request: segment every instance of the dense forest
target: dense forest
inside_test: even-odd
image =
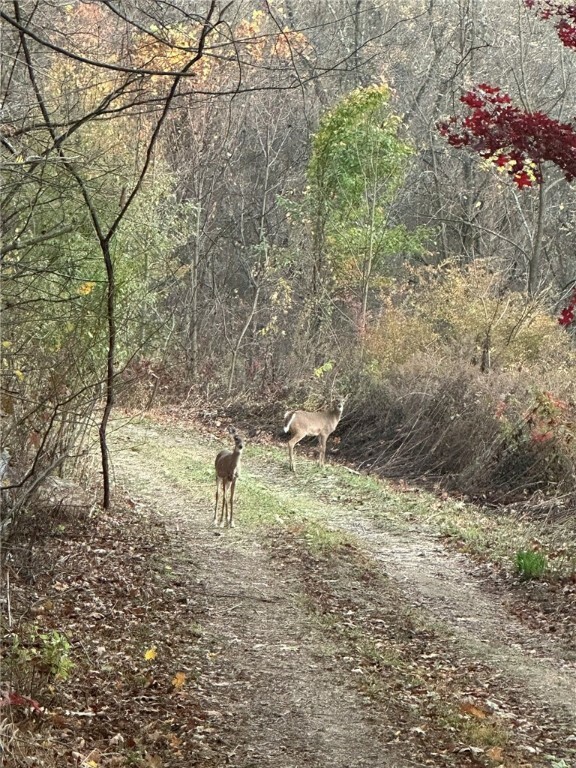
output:
[[[576,59],[573,5],[543,0],[348,0],[199,2],[69,2],[17,0],[2,5],[2,116],[0,128],[2,173],[2,457],[4,526],[14,520],[49,476],[77,472],[96,433],[101,453],[104,507],[110,506],[109,421],[115,405],[141,407],[170,403],[196,410],[224,404],[251,414],[254,428],[294,405],[313,407],[348,394],[339,449],[360,467],[398,476],[428,477],[475,497],[525,502],[552,512],[569,508],[575,489],[574,345],[576,177]]]

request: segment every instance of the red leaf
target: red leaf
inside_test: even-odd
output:
[[[524,0],[524,5],[531,10],[535,11],[540,18],[544,20],[556,19],[555,25],[557,34],[562,43],[567,47],[576,49],[576,5],[571,3],[559,2],[552,0]]]
[[[520,173],[516,173],[514,176],[514,180],[520,190],[525,187],[531,187],[533,182],[527,172],[523,171]]]
[[[7,706],[27,706],[38,712],[41,712],[41,707],[37,701],[29,697],[18,694],[14,692],[8,692],[0,701],[0,708]]]

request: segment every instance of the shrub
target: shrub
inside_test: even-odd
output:
[[[381,316],[376,327],[367,332],[366,348],[371,372],[376,375],[390,371],[396,366],[402,365],[415,358],[425,354],[426,350],[438,343],[438,337],[432,327],[419,316],[407,313],[405,308],[396,306],[391,297],[386,297],[381,312]]]
[[[487,370],[563,368],[567,370],[576,362],[576,356],[568,338],[544,304],[521,293],[507,288],[505,275],[492,270],[485,264],[474,263],[463,268],[451,263],[412,271],[408,282],[395,284],[384,302],[378,321],[367,337],[366,348],[374,370],[381,374],[423,353],[459,359]]]
[[[38,695],[46,685],[50,685],[57,681],[67,679],[74,665],[70,655],[71,647],[69,642],[65,635],[55,630],[41,632],[36,624],[22,625],[19,632],[12,635],[11,646],[5,650],[4,664],[7,680],[15,690],[29,692],[34,695]]]
[[[366,337],[365,358],[368,362],[358,379],[340,432],[343,451],[367,467],[385,474],[431,478],[450,488],[495,501],[525,500],[536,491],[546,496],[576,493],[576,411],[571,402],[574,391],[572,370],[576,359],[571,340],[543,305],[518,292],[507,290],[504,277],[481,263],[458,268],[452,264],[412,271],[410,282],[396,286],[386,299],[379,321]]]
[[[515,558],[515,565],[518,572],[523,579],[538,579],[542,577],[547,567],[547,561],[545,556],[542,552],[531,550],[518,551]]]
[[[358,442],[357,453],[365,455],[373,468],[382,468],[386,473],[413,476],[429,475],[452,476],[465,472],[498,438],[500,426],[494,415],[499,392],[492,379],[480,376],[471,366],[453,361],[450,365],[427,356],[397,368],[379,381],[371,380],[359,394],[345,427],[347,431],[345,443],[348,450]]]
[[[495,501],[525,500],[536,491],[546,495],[569,494],[575,491],[576,463],[576,416],[567,400],[551,394],[550,390],[536,389],[524,372],[504,372],[482,375],[477,368],[461,361],[441,359],[426,356],[396,367],[378,380],[374,376],[366,377],[354,394],[339,430],[342,439],[341,450],[366,468],[391,476],[428,477],[440,482],[446,487]],[[566,384],[560,375],[556,384],[566,390]],[[554,371],[546,383],[553,384]]]
[[[576,475],[576,414],[572,405],[547,391],[536,390],[522,403],[503,403],[499,410],[502,429],[502,446],[499,455],[499,464],[496,474],[496,480],[512,474],[526,488],[531,490],[542,489],[556,494],[573,492]]]

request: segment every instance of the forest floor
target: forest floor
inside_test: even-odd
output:
[[[63,498],[63,487],[54,488],[55,503],[43,530],[29,529],[12,552],[11,611],[21,629],[34,625],[33,647],[52,648],[52,660],[63,664],[55,649],[60,632],[70,639],[74,666],[67,679],[54,683],[39,665],[34,679],[26,679],[14,653],[8,655],[14,691],[35,693],[41,711],[14,712],[0,727],[5,752],[16,766],[46,766],[166,768],[402,768],[410,766],[572,768],[576,766],[576,586],[571,582],[521,584],[485,559],[467,554],[445,535],[437,520],[460,512],[463,506],[409,488],[395,488],[331,462],[321,469],[298,448],[296,476],[287,469],[287,450],[275,441],[246,444],[237,488],[235,529],[213,529],[213,456],[231,442],[222,425],[124,420],[112,439],[117,490],[114,509],[107,514]]]

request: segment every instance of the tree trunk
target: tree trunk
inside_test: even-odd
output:
[[[196,381],[198,374],[198,278],[200,255],[200,236],[202,207],[199,201],[196,210],[195,235],[195,242],[191,257],[190,270],[190,290],[191,294],[190,301],[188,322],[189,328],[189,362],[190,372],[193,380]]]
[[[99,428],[99,438],[101,455],[103,482],[103,509],[109,509],[111,498],[111,488],[109,458],[109,454],[107,442],[107,426],[114,403],[115,396],[114,377],[114,362],[116,350],[116,330],[115,307],[116,293],[114,265],[110,250],[110,239],[104,239],[101,244],[107,276],[107,318],[108,340],[107,359],[105,383],[105,401],[104,410]]]
[[[541,259],[544,224],[544,216],[546,205],[546,191],[544,177],[539,185],[538,212],[536,230],[534,234],[528,268],[528,276],[527,287],[529,295],[533,296],[537,294],[539,288],[541,272]]]

